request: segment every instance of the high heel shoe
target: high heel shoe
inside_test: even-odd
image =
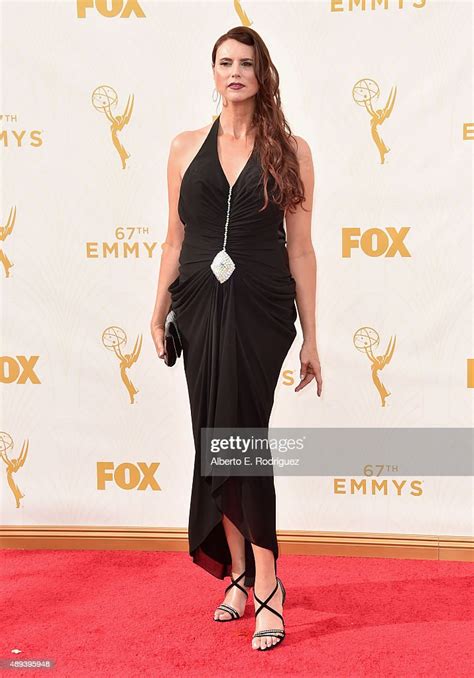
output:
[[[215,618],[214,616],[214,621],[221,622],[228,622],[236,620],[242,617],[235,608],[225,603],[223,603],[217,607],[216,610],[221,610],[231,615],[231,618]],[[248,593],[238,582],[245,576],[246,572],[244,571],[237,579],[233,579],[232,575],[230,575],[231,580],[231,584],[225,589],[225,593],[234,586],[240,589],[246,596],[248,599]]]
[[[261,601],[256,594],[254,589],[254,597],[260,605],[260,606],[255,613],[256,618],[258,614],[265,607],[279,617],[282,620],[284,628],[285,623],[282,615],[266,603],[273,597],[277,590],[279,584],[282,591],[282,607],[286,597],[286,591],[280,579],[276,576],[276,586],[272,592],[265,601]],[[270,636],[279,638],[278,642],[265,647],[252,648],[264,651],[269,650],[281,644],[285,636],[285,630],[284,629],[267,629],[253,633],[252,638]]]

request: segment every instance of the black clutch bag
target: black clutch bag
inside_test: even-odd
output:
[[[182,345],[180,336],[176,321],[176,315],[174,311],[170,310],[166,318],[165,323],[164,338],[166,355],[165,356],[164,361],[167,366],[173,366],[176,362],[177,358],[181,355],[182,349]]]

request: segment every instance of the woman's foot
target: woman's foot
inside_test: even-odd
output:
[[[214,617],[214,621],[229,621],[240,618],[244,613],[249,591],[251,587],[247,587],[243,583],[245,572],[241,573],[232,572],[231,577],[231,583],[226,590],[226,595],[222,604],[215,610]]]
[[[281,634],[252,637],[252,649],[259,650],[265,650],[271,646],[281,642],[285,633],[283,619],[273,612],[267,607],[271,607],[277,614],[282,615],[284,598],[282,588],[279,579],[274,576],[272,578],[262,579],[255,582],[254,589],[254,601],[256,617],[256,622],[255,633],[269,629],[277,631],[281,630]]]

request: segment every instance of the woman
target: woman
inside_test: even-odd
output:
[[[195,460],[188,529],[190,554],[195,562],[217,578],[232,577],[223,602],[214,613],[215,621],[233,621],[242,617],[250,587],[254,588],[256,627],[251,646],[262,651],[276,646],[285,636],[283,615],[284,586],[276,574],[278,547],[276,536],[274,475],[254,477],[201,474],[201,427],[268,427],[276,386],[283,362],[295,338],[296,300],[304,339],[300,353],[301,381],[294,391],[299,391],[316,378],[318,397],[322,389],[321,371],[316,342],[315,319],[316,261],[311,239],[311,213],[314,178],[310,147],[301,137],[292,137],[280,106],[279,75],[259,34],[247,27],[235,27],[219,38],[212,51],[212,67],[216,90],[223,96],[223,110],[212,124],[198,130],[179,134],[172,140],[168,163],[169,223],[163,251],[151,331],[159,358],[165,359],[164,322],[171,303],[179,327],[193,425]],[[282,225],[286,216],[287,234]]]

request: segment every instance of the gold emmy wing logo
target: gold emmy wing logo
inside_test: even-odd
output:
[[[378,129],[391,114],[395,102],[396,88],[391,89],[386,105],[383,109],[374,109],[372,102],[379,97],[380,93],[378,84],[374,80],[368,79],[361,79],[354,85],[352,93],[353,99],[357,105],[364,106],[370,118],[371,135],[378,149],[382,165],[385,161],[385,156],[390,150],[380,136]]]
[[[134,103],[134,95],[129,96],[127,102],[125,109],[122,115],[114,115],[111,109],[117,105],[118,100],[118,96],[114,89],[106,85],[103,85],[96,88],[92,94],[92,103],[95,109],[105,115],[110,123],[110,130],[113,144],[118,152],[122,165],[122,169],[126,169],[126,160],[131,157],[120,141],[118,134],[129,123],[133,109]]]
[[[86,18],[86,10],[95,8],[98,13],[104,17],[111,18],[118,16],[121,18],[129,18],[132,12],[139,18],[145,18],[144,12],[137,0],[126,0],[126,3],[122,0],[77,0],[76,4],[77,14],[77,18]]]
[[[243,26],[251,26],[253,22],[249,19],[247,14],[246,13],[243,9],[240,1],[238,0],[234,0],[234,9],[236,10],[237,14],[239,17]]]
[[[0,263],[2,264],[5,275],[6,278],[10,277],[10,268],[14,265],[9,259],[6,253],[4,252],[2,244],[12,232],[15,224],[16,218],[16,206],[10,210],[10,213],[6,225],[0,225]]]
[[[122,353],[122,348],[127,344],[127,337],[125,332],[121,327],[111,326],[104,330],[102,337],[102,343],[108,350],[113,351],[119,361],[120,372],[121,378],[129,394],[131,405],[135,402],[134,396],[139,392],[128,377],[127,371],[138,359],[142,345],[142,335],[137,337],[132,354]]]
[[[12,437],[8,433],[0,432],[0,456],[5,464],[5,468],[8,484],[14,496],[16,504],[16,508],[20,508],[20,501],[25,495],[21,491],[17,485],[13,474],[17,472],[24,464],[28,453],[29,441],[24,441],[19,457],[9,459],[8,450],[13,450],[14,445]]]
[[[380,339],[379,335],[375,329],[368,327],[361,327],[354,333],[353,342],[356,349],[366,354],[371,364],[372,380],[380,395],[382,408],[384,407],[386,398],[390,395],[379,377],[379,373],[391,360],[395,347],[396,340],[391,338],[386,351],[384,355],[374,355],[374,350],[379,345]]]

